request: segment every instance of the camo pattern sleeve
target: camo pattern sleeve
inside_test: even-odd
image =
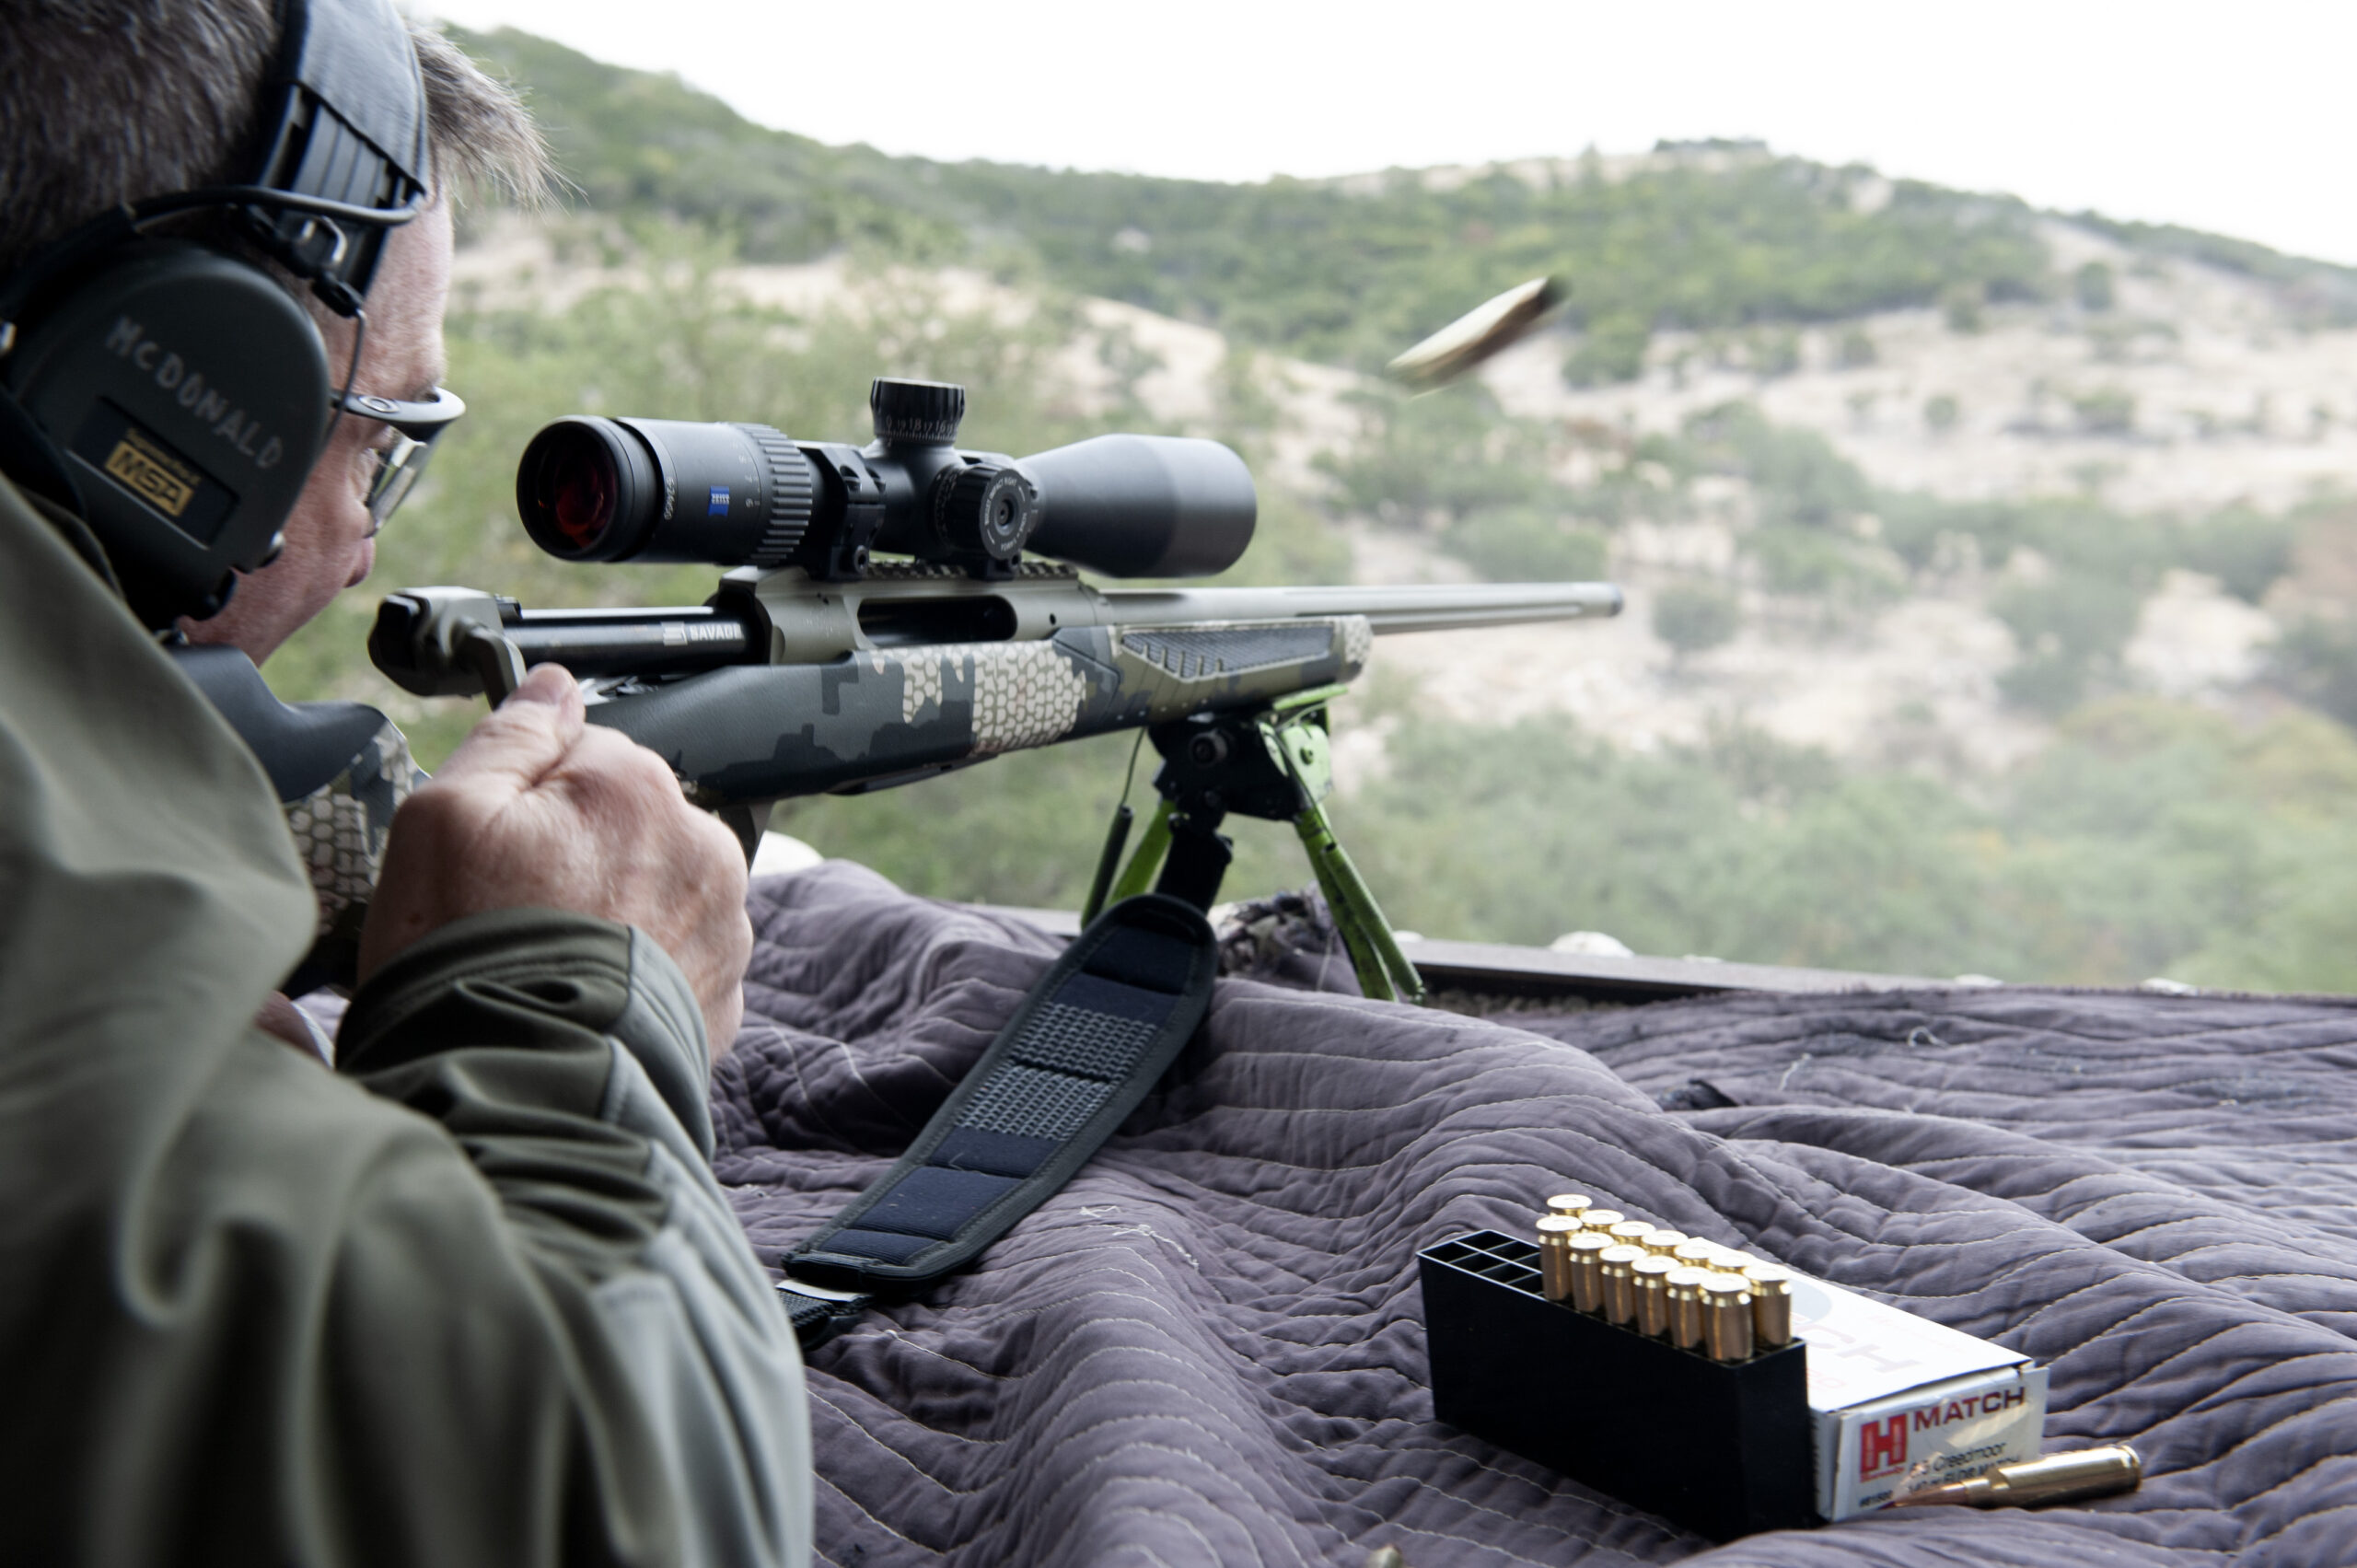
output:
[[[361,927],[383,863],[391,821],[401,804],[425,776],[415,768],[405,735],[389,719],[341,773],[319,789],[283,807],[296,851],[314,889],[319,910],[314,947],[292,985],[300,990],[324,984],[347,990],[354,974]]]

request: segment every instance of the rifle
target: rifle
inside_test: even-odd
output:
[[[1025,749],[1143,726],[1162,758],[1156,813],[1125,868],[1120,863],[1133,819],[1120,806],[1100,856],[1086,911],[1153,887],[1208,909],[1231,856],[1217,827],[1228,812],[1295,822],[1367,994],[1420,998],[1422,990],[1321,807],[1331,783],[1327,707],[1363,671],[1376,634],[1615,615],[1622,598],[1608,583],[1386,587],[1095,587],[1074,563],[1114,576],[1198,576],[1225,569],[1249,543],[1258,501],[1243,461],[1215,441],[1109,435],[1020,459],[954,447],[964,391],[944,384],[877,379],[870,390],[877,438],[869,447],[793,442],[770,427],[573,417],[540,431],[518,465],[518,508],[536,543],[571,560],[701,560],[732,568],[703,607],[540,611],[470,587],[424,587],[389,596],[368,640],[377,668],[412,693],[505,697],[531,663],[558,662],[584,681],[591,717],[663,755],[694,803],[720,813],[752,853],[777,799],[890,788]]]

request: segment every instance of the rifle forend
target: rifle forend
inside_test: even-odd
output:
[[[662,754],[702,803],[717,808],[819,793],[858,793],[916,780],[1009,751],[1213,712],[1257,706],[1286,694],[1351,680],[1364,668],[1374,634],[1588,618],[1619,612],[1620,590],[1608,583],[1378,587],[1097,589],[1068,568],[1024,562],[1010,578],[984,581],[941,565],[880,566],[857,582],[819,582],[799,570],[732,572],[709,607],[619,611],[532,611],[470,588],[427,588],[388,597],[369,641],[372,659],[395,682],[418,694],[472,694],[483,691],[484,644],[496,638],[527,663],[560,662],[591,686],[591,716]]]

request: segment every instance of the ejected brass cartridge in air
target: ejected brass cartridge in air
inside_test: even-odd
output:
[[[1591,1232],[1585,1232],[1569,1238],[1567,1245],[1567,1262],[1571,1305],[1584,1312],[1595,1313],[1602,1310],[1603,1294],[1602,1254],[1613,1246],[1608,1237]]]
[[[1717,1272],[1707,1275],[1701,1287],[1706,1354],[1720,1362],[1747,1361],[1753,1351],[1752,1299],[1746,1281],[1739,1275]]]
[[[1753,1299],[1753,1324],[1756,1342],[1760,1348],[1778,1348],[1790,1342],[1793,1337],[1791,1276],[1787,1271],[1774,1264],[1754,1262],[1742,1270],[1742,1276],[1748,1283]]]
[[[2137,1490],[2142,1479],[2141,1458],[2131,1446],[2114,1446],[1996,1466],[1982,1476],[1913,1489],[1891,1498],[1894,1507],[1953,1503],[1980,1507],[2025,1506],[2085,1499]]]
[[[1539,1251],[1542,1295],[1549,1301],[1562,1301],[1571,1295],[1568,1242],[1582,1231],[1579,1221],[1568,1216],[1550,1214],[1538,1220],[1536,1224]]]
[[[1608,1232],[1616,1241],[1643,1248],[1655,1228],[1647,1222],[1631,1219],[1613,1225]],[[1596,1228],[1591,1222],[1588,1228]]]
[[[1631,1264],[1631,1277],[1635,1304],[1635,1322],[1640,1332],[1656,1338],[1666,1336],[1669,1330],[1669,1314],[1666,1277],[1678,1267],[1673,1260],[1655,1254],[1649,1254]]]
[[[1650,1256],[1641,1248],[1626,1244],[1618,1244],[1608,1248],[1598,1255],[1603,1283],[1602,1314],[1608,1322],[1625,1326],[1633,1324],[1636,1309],[1632,1267],[1637,1261]]]
[[[1550,1214],[1577,1218],[1592,1206],[1592,1200],[1585,1194],[1566,1193],[1550,1197],[1546,1202],[1546,1208]]]
[[[1711,1271],[1679,1264],[1664,1276],[1669,1318],[1668,1339],[1681,1349],[1699,1351],[1704,1347],[1703,1312],[1701,1289]]]
[[[1657,1229],[1643,1238],[1642,1243],[1648,1250],[1664,1257],[1674,1257],[1677,1249],[1690,1240],[1685,1234],[1672,1230]]]

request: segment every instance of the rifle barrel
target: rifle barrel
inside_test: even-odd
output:
[[[1614,583],[1562,583],[1227,588],[1102,589],[1102,625],[1152,625],[1202,621],[1274,621],[1350,615],[1364,617],[1377,634],[1494,626],[1614,616],[1622,609],[1622,594]]]

